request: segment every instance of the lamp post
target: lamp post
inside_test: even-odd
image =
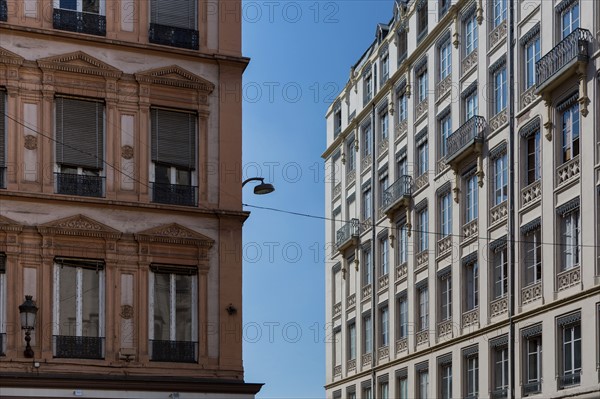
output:
[[[30,345],[31,337],[31,330],[33,330],[35,325],[36,316],[38,308],[33,300],[31,295],[25,295],[25,302],[19,306],[19,310],[21,322],[21,328],[25,331],[25,335],[26,347],[23,355],[27,358],[33,358],[34,353]]]
[[[242,187],[246,185],[248,182],[255,181],[260,181],[261,183],[255,186],[254,189],[254,194],[258,195],[262,195],[271,193],[276,190],[275,189],[273,185],[269,183],[264,183],[264,178],[258,177],[254,177],[243,180]]]

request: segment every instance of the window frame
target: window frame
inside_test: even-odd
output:
[[[429,300],[428,285],[424,284],[418,288],[418,306],[417,311],[418,319],[417,317],[418,325],[418,331],[427,331],[429,328]]]
[[[561,262],[561,267],[560,271],[570,270],[581,265],[581,250],[580,246],[581,240],[581,219],[580,208],[578,207],[561,216],[560,221],[560,241],[562,249]]]
[[[402,294],[397,297],[398,316],[398,320],[397,339],[407,339],[409,334],[408,327],[408,297],[406,294]]]
[[[106,16],[106,0],[99,0],[98,8],[98,12],[88,11],[83,10],[83,4],[85,0],[73,0],[76,6],[75,9],[71,8],[65,8],[61,7],[61,0],[53,0],[53,8],[55,9],[68,10],[73,11],[93,14],[102,16]]]
[[[498,347],[493,348],[493,365],[494,369],[492,374],[493,382],[492,386],[494,391],[507,390],[509,386],[509,366],[508,345],[496,346]]]
[[[440,295],[440,321],[447,321],[452,320],[452,274],[442,275],[439,279]]]
[[[384,347],[390,345],[389,324],[389,308],[386,303],[380,307],[379,312],[379,325],[380,329],[379,334],[379,347]]]
[[[353,319],[348,325],[348,342],[347,346],[348,350],[347,352],[348,360],[355,360],[357,356],[356,336],[356,323]]]
[[[452,201],[453,203],[452,194],[449,190],[440,195],[438,201],[439,205],[440,237],[444,238],[452,235],[452,223],[453,225],[452,216],[453,209]]]
[[[506,150],[502,151],[493,158],[493,177],[494,181],[493,198],[493,206],[497,206],[508,200],[508,158]]]
[[[538,129],[525,139],[525,141],[526,163],[526,185],[532,184],[540,180],[542,176],[541,173],[541,133],[540,129]]]
[[[564,39],[576,29],[580,27],[581,21],[581,10],[580,5],[578,0],[576,0],[569,4],[565,9],[560,12],[559,21],[560,19],[560,33],[561,35],[560,40]],[[569,15],[569,24],[567,28],[565,25],[565,17]],[[577,12],[576,18],[573,18],[574,14],[573,11],[576,10]]]
[[[452,362],[440,365],[440,399],[452,399]]]
[[[373,352],[373,339],[372,322],[371,313],[366,313],[368,314],[363,314],[362,319],[362,324],[363,332],[361,341],[363,354],[368,354]]]
[[[561,117],[562,127],[561,131],[562,135],[562,163],[565,163],[579,156],[581,148],[581,124],[579,107],[579,103],[575,102],[561,112]]]
[[[509,289],[508,284],[508,254],[507,245],[502,248],[493,252],[493,261],[491,265],[493,267],[492,278],[493,287],[492,292],[494,300],[506,297],[508,294]]]
[[[507,74],[506,63],[493,73],[493,86],[494,92],[493,115],[497,115],[504,111],[507,107],[508,102],[507,95],[508,94],[507,89],[508,89],[507,82]]]
[[[467,18],[464,22],[464,26],[465,38],[463,49],[464,49],[464,57],[468,56],[476,50],[478,49],[478,24],[476,18],[476,14],[474,11],[471,16]]]
[[[428,236],[429,217],[428,214],[428,208],[429,207],[425,206],[417,211],[418,234],[417,239],[417,254],[428,250],[429,248],[428,241],[429,243]]]
[[[479,359],[478,352],[465,356],[465,398],[477,398],[479,394]]]
[[[466,224],[478,219],[478,196],[479,192],[478,187],[478,179],[477,175],[473,172],[465,177],[465,184],[466,188],[465,193],[465,224]]]
[[[380,269],[380,276],[386,276],[389,272],[389,260],[390,262],[389,255],[389,239],[387,234],[379,237]]]
[[[507,12],[507,4],[506,0],[493,0],[492,5],[492,27],[493,29],[499,26],[506,20]]]
[[[465,118],[464,122],[468,121],[468,120],[477,115],[478,115],[478,93],[476,89],[475,91],[474,91],[467,96],[466,96],[464,101],[465,103]]]
[[[536,85],[536,70],[535,66],[537,62],[541,57],[541,38],[539,33],[533,37],[526,42],[523,47],[524,63],[524,89],[526,90]]]
[[[539,227],[524,235],[524,251],[525,257],[524,262],[524,270],[525,274],[524,279],[525,283],[524,287],[539,283],[543,280],[542,256],[543,257],[541,242],[541,228]]]
[[[472,261],[465,265],[465,313],[479,308],[479,266],[477,261]]]
[[[450,40],[447,40],[440,45],[438,50],[439,66],[439,80],[441,81],[452,74],[452,53]]]

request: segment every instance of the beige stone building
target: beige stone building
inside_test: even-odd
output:
[[[597,398],[600,394],[600,37],[600,2],[589,0],[434,0],[395,0],[390,22],[376,26],[375,39],[351,70],[347,84],[327,112],[327,148],[323,155],[330,179],[326,183],[326,239],[333,247],[326,266],[326,319],[332,335],[326,351],[326,390],[328,398],[469,398],[562,397]]]
[[[193,0],[0,0],[0,397],[20,397],[253,398],[262,385],[245,383],[242,359],[242,260],[234,250],[241,247],[242,225],[248,214],[241,209],[241,182],[242,111],[239,93],[243,72],[249,60],[241,55],[241,1],[235,0],[212,2]],[[25,357],[25,334],[21,328],[19,307],[30,294],[39,311],[31,338],[32,357]]]

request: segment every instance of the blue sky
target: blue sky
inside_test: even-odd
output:
[[[244,178],[261,175],[276,186],[275,193],[265,196],[254,196],[251,187],[244,188],[244,203],[276,208],[324,216],[324,166],[320,156],[326,147],[325,113],[328,106],[345,85],[351,67],[373,40],[377,22],[388,22],[392,15],[393,0],[372,0],[310,1],[243,1],[243,53],[252,59],[244,75],[243,164]],[[324,221],[254,208],[245,208],[253,213],[244,225],[244,360],[246,381],[266,383],[258,398],[323,398],[325,377],[325,345],[326,333],[324,295],[324,266],[325,262]]]

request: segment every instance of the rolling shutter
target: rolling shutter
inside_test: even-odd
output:
[[[151,155],[152,161],[169,165],[195,170],[195,136],[196,116],[192,113],[153,108],[151,111]]]
[[[196,30],[196,21],[197,11],[196,6],[197,0],[151,0],[151,23],[161,25]]]
[[[98,101],[77,99],[63,97],[56,97],[56,162],[59,164],[100,170],[103,169],[103,144],[104,122],[104,104]]]

